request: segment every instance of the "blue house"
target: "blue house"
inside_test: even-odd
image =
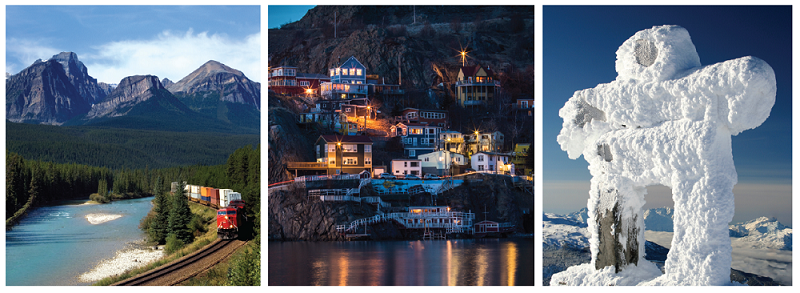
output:
[[[366,67],[358,61],[355,57],[351,56],[349,59],[337,67],[329,68],[330,82],[323,82],[320,90],[323,97],[330,99],[366,98],[368,91],[366,76]]]
[[[421,123],[398,123],[395,125],[390,127],[390,137],[401,137],[404,148],[404,156],[408,158],[416,158],[420,155],[434,152],[438,143],[439,135],[443,127]]]

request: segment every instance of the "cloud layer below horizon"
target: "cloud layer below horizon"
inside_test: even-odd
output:
[[[117,83],[125,77],[135,75],[157,75],[159,79],[168,78],[175,82],[186,76],[209,60],[214,60],[241,71],[251,80],[260,82],[261,33],[249,35],[242,39],[234,39],[224,34],[209,34],[205,32],[194,33],[192,29],[183,33],[166,30],[150,39],[126,40],[114,41],[91,47],[91,52],[74,51],[86,66],[90,75],[100,82]],[[7,73],[15,74],[30,65],[37,59],[45,60],[63,51],[73,51],[67,48],[54,48],[46,44],[44,40],[17,39],[13,38],[6,43],[8,58],[6,68]]]

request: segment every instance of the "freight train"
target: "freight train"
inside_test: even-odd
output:
[[[218,238],[227,240],[238,238],[241,227],[247,223],[247,218],[245,214],[245,203],[242,199],[241,194],[230,189],[220,189],[195,185],[185,185],[184,192],[187,196],[188,200],[217,209],[217,226]],[[173,192],[177,187],[178,182],[173,182]]]

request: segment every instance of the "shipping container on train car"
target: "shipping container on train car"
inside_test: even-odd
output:
[[[187,187],[189,191],[189,197],[190,195],[192,201],[199,202],[201,201],[201,194],[200,187],[202,186],[194,185],[187,185]]]
[[[219,189],[215,188],[211,188],[210,191],[210,195],[211,201],[210,199],[211,206],[215,208],[219,208],[220,200],[220,198],[219,193],[220,195]]]
[[[200,191],[201,197],[201,201],[204,202],[210,202],[211,198],[210,199],[210,194],[209,189],[210,191],[211,187],[201,187],[201,193]]]
[[[231,189],[220,189],[219,192],[219,201],[220,203],[218,207],[223,208],[227,207],[229,202],[230,202],[229,198],[229,194],[233,192],[235,192]]]
[[[241,201],[242,199],[241,194],[237,192],[230,192],[228,195],[228,204],[229,206],[231,201],[237,200]]]

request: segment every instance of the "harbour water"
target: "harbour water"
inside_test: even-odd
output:
[[[83,205],[60,205],[35,208],[10,231],[6,231],[6,284],[28,286],[53,285],[90,285],[79,281],[78,276],[89,271],[102,260],[113,257],[117,251],[144,238],[144,234],[138,229],[139,221],[150,211],[152,197],[117,201],[107,204]],[[104,214],[121,215],[122,217],[106,222],[94,225],[87,220],[86,214]]]
[[[318,285],[329,286],[415,286],[419,285],[434,286],[469,286],[478,285],[501,286],[532,286],[534,277],[534,250],[533,239],[510,238],[506,239],[469,239],[402,241],[305,242],[268,242],[268,284],[290,286],[294,285],[307,286]]]

